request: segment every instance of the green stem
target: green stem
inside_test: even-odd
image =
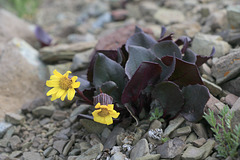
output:
[[[81,91],[77,88],[76,90],[80,97],[81,97],[88,103],[92,105],[93,105],[93,102],[89,100],[86,96],[85,97],[82,91]]]

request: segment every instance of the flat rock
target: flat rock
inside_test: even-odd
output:
[[[120,152],[116,152],[110,159],[111,160],[125,160],[126,156],[125,154],[124,156],[124,154]]]
[[[240,76],[237,77],[237,78],[230,80],[222,84],[221,87],[225,90],[229,92],[238,96],[240,96]]]
[[[204,138],[199,138],[201,139],[197,139],[192,142],[192,144],[196,147],[201,147],[206,141],[206,139]]]
[[[0,115],[0,119],[4,118],[4,114],[7,112],[17,112],[22,106],[24,104],[30,100],[43,95],[46,81],[47,77],[47,71],[45,66],[39,59],[39,52],[32,47],[26,42],[18,38],[15,38],[5,45],[3,49],[0,53],[1,60],[0,67],[1,68],[0,73],[2,76],[0,78],[0,91],[1,89],[0,98],[1,104],[0,111],[1,109]]]
[[[116,146],[117,140],[117,136],[124,132],[124,128],[116,126],[115,126],[113,130],[112,131],[104,144],[104,148],[109,148],[109,149],[113,147],[115,144]]]
[[[181,154],[185,148],[185,142],[182,140],[178,138],[173,138],[175,139],[172,139],[157,147],[157,153],[161,155],[161,158],[173,158],[177,156],[181,155]]]
[[[228,21],[230,25],[230,27],[234,29],[235,28],[240,28],[240,5],[235,5],[233,6],[229,6],[227,9],[227,15]]]
[[[214,95],[215,96],[217,96],[222,93],[222,88],[214,83],[213,83],[208,80],[204,78],[202,78],[202,80],[205,86],[209,89],[210,93]]]
[[[149,130],[154,129],[158,129],[162,128],[162,123],[158,120],[154,120],[151,124],[149,128]]]
[[[170,134],[171,139],[172,137],[176,137],[184,135],[189,135],[187,134],[191,133],[192,130],[190,126],[184,126],[186,127],[179,128],[173,132],[171,133],[173,134]]]
[[[66,146],[67,141],[63,140],[57,140],[59,141],[55,141],[53,144],[53,148],[54,148],[61,154],[62,154],[65,144]]]
[[[164,8],[159,8],[154,15],[154,17],[155,21],[156,21],[160,24],[167,25],[171,24],[185,21],[185,17],[183,13],[181,11],[177,10],[170,9]]]
[[[36,116],[52,116],[53,112],[54,114],[55,107],[52,105],[48,106],[41,106],[36,108],[31,112]]]
[[[103,124],[98,123],[94,121],[86,119],[81,119],[80,122],[81,126],[82,124],[84,128],[90,133],[94,133],[101,134],[103,130],[105,127],[105,125]]]
[[[202,146],[201,145],[200,149],[204,150],[204,154],[202,158],[204,159],[208,157],[213,151],[212,150],[214,147],[216,143],[214,140],[210,139],[208,139],[206,143]]]
[[[54,46],[46,47],[40,50],[41,55],[40,58],[43,61],[47,63],[51,63],[56,62],[62,60],[72,60],[75,54],[80,53],[84,51],[88,50],[95,47],[96,43],[96,41],[92,41],[94,42],[82,42],[71,44],[61,44]]]
[[[231,108],[233,106],[236,101],[237,101],[239,97],[233,94],[229,94],[225,97],[225,101]]]
[[[194,131],[198,136],[198,137],[208,139],[208,138],[207,134],[206,129],[202,123],[196,123],[198,124],[193,124],[192,127]]]
[[[68,114],[66,111],[59,110],[55,110],[52,116],[53,119],[59,121],[61,121],[67,118]]]
[[[91,106],[92,105],[82,104],[76,108],[71,112],[69,120],[72,122],[73,122],[77,119],[77,115],[79,114],[83,114],[87,113],[88,110]]]
[[[97,155],[101,153],[103,149],[103,145],[100,143],[97,144],[93,146],[83,153],[80,153],[82,154],[75,159],[78,160],[85,160],[90,159],[88,160],[93,159],[94,159],[98,156]]]
[[[231,112],[234,112],[234,115],[231,122],[232,126],[236,126],[236,125],[240,124],[240,99],[239,97],[237,101],[236,101],[231,109]]]
[[[135,160],[139,157],[142,157],[148,154],[149,154],[149,150],[148,143],[146,139],[141,139],[141,140],[137,142],[137,143],[133,148],[130,154],[130,156],[131,160]]]
[[[73,135],[70,140],[66,145],[63,150],[63,155],[66,156],[68,155],[68,153],[70,150],[75,141],[75,136]]]
[[[203,149],[191,146],[189,146],[184,152],[181,158],[184,160],[198,160],[202,159],[202,158],[204,155],[205,151]]]
[[[24,152],[23,155],[24,160],[43,160],[43,158],[39,153],[33,152]]]
[[[87,50],[80,53],[75,54],[73,58],[73,62],[71,66],[71,70],[73,71],[86,69],[91,59],[91,56],[93,52],[93,49],[89,49],[91,50]]]
[[[161,156],[160,154],[149,154],[145,155],[146,156],[136,158],[136,160],[159,160]]]
[[[225,56],[219,58],[216,63],[213,64],[212,69],[212,74],[216,79],[216,83],[219,84],[227,81],[237,76],[240,72],[240,49],[232,49],[229,54]]]
[[[23,124],[24,120],[25,122],[25,117],[21,115],[14,113],[6,113],[5,116],[5,121],[15,125],[22,124]]]
[[[193,40],[192,45],[192,49],[195,53],[206,56],[209,56],[213,47],[215,47],[216,52],[215,53],[214,57],[220,57],[230,52],[231,47],[227,42],[223,41],[224,40],[220,37],[221,36],[198,33],[199,34],[196,34]]]
[[[184,122],[184,118],[180,116],[170,121],[168,126],[164,131],[163,135],[164,137],[168,136],[175,130]]]
[[[12,124],[4,122],[0,122],[0,138],[4,137],[3,136],[12,125]]]

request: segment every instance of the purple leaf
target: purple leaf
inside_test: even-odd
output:
[[[184,98],[185,102],[182,110],[181,113],[185,119],[191,122],[197,122],[201,119],[204,112],[204,108],[206,104],[210,97],[208,89],[205,86],[197,84],[195,85],[190,85],[186,87],[183,87],[182,91]]]
[[[191,49],[187,48],[184,54],[183,59],[184,61],[189,62],[195,64],[196,60],[197,60],[197,56],[196,55]]]
[[[166,32],[166,27],[162,26],[161,29],[160,39],[162,39],[164,36]]]
[[[207,60],[213,57],[215,53],[215,49],[213,46],[210,56],[207,56],[197,55],[197,59],[196,64],[198,67],[202,65],[203,63],[207,62]]]
[[[158,100],[158,101],[160,105],[159,107],[162,107],[164,111],[164,116],[171,118],[175,117],[180,111],[181,110],[184,103],[184,100],[181,91],[177,85],[172,82],[166,81],[164,82],[162,82],[156,85],[155,86],[152,92],[152,98]]]
[[[47,46],[49,46],[50,45],[52,40],[48,34],[39,26],[38,25],[35,29],[35,35],[39,42],[41,43],[42,47]]]
[[[160,42],[168,40],[172,40],[173,33],[169,34],[169,35],[158,40],[158,42]]]
[[[157,62],[159,63],[162,69],[162,72],[160,76],[160,80],[159,80],[160,82],[166,80],[171,76],[175,69],[176,61],[175,55],[174,57],[168,56],[163,57],[161,60],[159,58]]]
[[[129,81],[126,86],[124,90],[121,98],[121,102],[124,104],[129,102],[132,101],[132,102],[136,101],[140,94],[143,89],[149,84],[153,82],[156,78],[160,76],[162,70],[159,64],[151,62],[143,62],[139,67],[135,73]]]
[[[186,86],[190,84],[192,85],[196,84],[200,84],[203,85],[199,71],[196,65],[191,63],[186,62],[182,60],[176,58],[176,65],[175,69],[173,73],[169,79],[169,81],[171,81],[175,83],[181,87]]]

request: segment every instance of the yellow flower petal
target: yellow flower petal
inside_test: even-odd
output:
[[[61,73],[60,73],[55,69],[53,72],[53,74],[60,78],[63,76]]]
[[[113,110],[114,106],[114,104],[108,104],[108,108],[109,110]]]
[[[117,117],[121,114],[115,111],[116,110],[113,110],[109,111],[109,112],[112,118],[113,117],[114,118],[119,118]]]
[[[56,94],[53,94],[51,100],[52,101],[56,100],[57,98]]]
[[[56,95],[58,99],[59,98],[65,93],[65,90],[61,89],[60,88]]]
[[[72,85],[73,88],[78,88],[80,86],[80,82],[74,82]]]
[[[75,82],[76,81],[78,77],[76,76],[74,76],[71,78],[72,82]]]
[[[63,102],[67,94],[67,91],[65,91],[65,92],[61,97],[61,99]]]
[[[71,89],[68,89],[68,100],[72,100],[75,94],[75,90],[73,88],[69,88]]]
[[[46,86],[51,87],[59,87],[59,82],[54,81],[50,80],[46,81]]]
[[[96,108],[100,108],[101,104],[100,103],[96,103],[98,104],[94,107]]]
[[[59,88],[52,88],[52,89],[48,91],[46,95],[49,96],[56,93],[57,91],[58,93]]]
[[[108,126],[109,125],[113,123],[113,120],[111,116],[106,116],[105,118],[105,122]]]
[[[60,80],[60,77],[59,77],[55,75],[51,75],[50,78],[52,80]]]
[[[69,71],[67,71],[63,76],[67,78],[68,78],[68,75],[73,72]]]

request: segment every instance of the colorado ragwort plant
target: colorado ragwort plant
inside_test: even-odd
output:
[[[138,119],[140,114],[143,110],[148,113],[153,108],[158,108],[163,111],[163,118],[167,120],[172,119],[180,114],[187,120],[191,122],[197,122],[202,118],[205,105],[209,98],[209,91],[203,84],[198,68],[200,66],[213,56],[214,52],[214,47],[210,56],[201,56],[196,54],[188,48],[190,43],[190,38],[184,36],[174,41],[171,34],[164,37],[166,31],[164,26],[159,40],[156,40],[151,36],[143,32],[140,28],[136,27],[135,32],[126,42],[122,47],[115,50],[102,50],[96,51],[90,63],[88,70],[87,80],[77,78],[81,83],[78,93],[84,94],[94,105],[102,105],[106,106],[114,104],[114,109],[120,114],[115,121],[120,121],[131,116],[136,120]],[[85,115],[78,115],[82,117],[94,119],[95,118]],[[110,114],[105,112],[103,115],[100,111],[98,116]],[[113,118],[117,117],[115,111]]]

